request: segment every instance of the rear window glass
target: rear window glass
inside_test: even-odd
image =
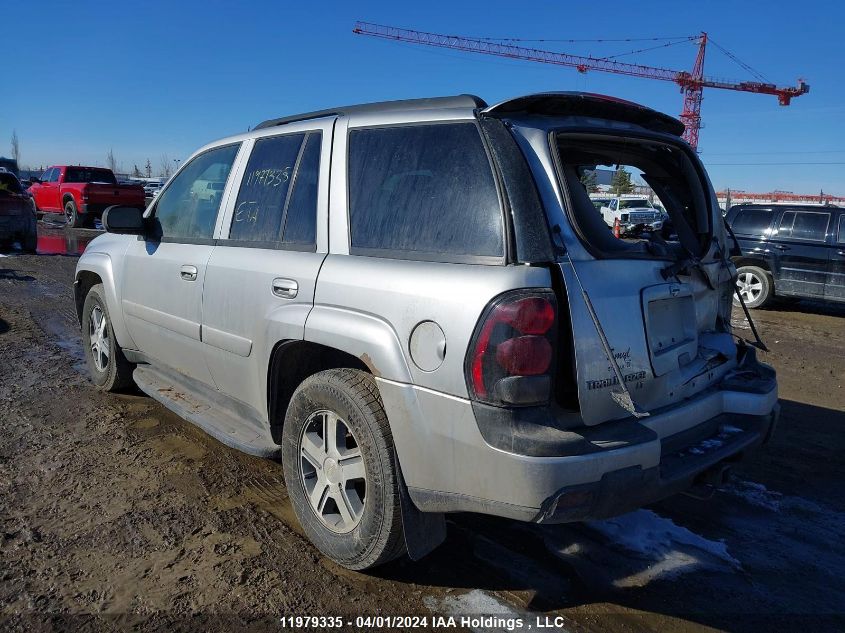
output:
[[[0,193],[8,192],[11,193],[23,193],[23,189],[18,180],[12,173],[0,171]]]
[[[765,235],[772,221],[773,213],[771,209],[747,209],[740,209],[734,218],[731,227],[734,232],[738,234],[760,236]]]
[[[494,177],[476,125],[472,123],[457,123],[354,130],[349,134],[349,208],[352,252],[359,254],[382,254],[414,259],[451,259],[478,256],[500,257],[504,255],[503,220]]]
[[[64,182],[71,183],[93,183],[116,184],[116,179],[114,175],[110,170],[102,169],[94,169],[74,167],[66,167]]]
[[[712,216],[710,204],[712,192],[697,162],[682,147],[656,140],[642,139],[619,139],[598,134],[594,135],[560,133],[555,137],[559,160],[559,174],[566,193],[566,214],[595,256],[679,259],[694,253],[703,253],[710,243]],[[609,193],[614,197],[608,206],[594,205],[590,197],[600,190],[599,181],[609,183]]]
[[[838,236],[838,243],[845,244],[845,213],[839,217]]]

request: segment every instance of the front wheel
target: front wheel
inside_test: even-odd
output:
[[[737,285],[737,289],[745,304],[749,308],[762,308],[770,302],[774,294],[773,289],[773,280],[769,273],[761,268],[754,266],[743,266],[738,269]],[[735,303],[740,303],[734,298]]]
[[[398,472],[390,429],[375,382],[368,373],[350,369],[334,369],[318,373],[306,379],[295,391],[287,411],[283,430],[282,451],[285,482],[295,512],[306,534],[321,552],[339,564],[350,569],[361,570],[383,564],[406,553],[401,514]]]
[[[84,302],[82,318],[82,335],[86,358],[92,381],[98,389],[105,391],[118,391],[129,387],[132,383],[133,364],[126,359],[115,338],[102,284],[95,284],[89,291]]]

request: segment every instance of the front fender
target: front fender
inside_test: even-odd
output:
[[[137,347],[126,327],[123,311],[121,305],[114,274],[112,258],[109,254],[101,252],[86,252],[81,256],[77,265],[74,284],[77,285],[85,272],[96,274],[100,279],[104,288],[108,310],[111,317],[113,331],[116,339],[121,348],[128,349],[136,349]]]

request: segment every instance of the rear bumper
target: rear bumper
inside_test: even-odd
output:
[[[494,438],[470,401],[407,385],[376,379],[390,420],[399,459],[411,498],[420,510],[431,512],[480,512],[526,521],[553,523],[602,518],[620,514],[687,489],[701,476],[721,463],[734,461],[770,438],[778,417],[777,388],[773,370],[756,362],[728,377],[719,386],[670,408],[638,420],[632,418],[585,428],[562,430],[549,420],[544,423],[502,420],[504,431]],[[530,454],[526,448],[533,433],[542,449]]]
[[[539,510],[531,520],[538,523],[558,523],[605,518],[625,513],[689,489],[703,476],[725,464],[739,460],[749,451],[768,441],[776,427],[780,407],[776,404],[770,414],[761,416],[721,415],[676,436],[661,441],[661,459],[659,465],[651,468],[629,467],[605,473],[599,481],[580,485],[564,487],[544,500]]]

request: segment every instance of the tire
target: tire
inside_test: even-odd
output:
[[[282,454],[285,482],[293,507],[306,535],[323,554],[348,569],[365,570],[388,562],[406,553],[401,514],[398,471],[390,428],[375,381],[368,373],[350,369],[333,369],[314,374],[301,383],[294,393],[285,417],[282,440]],[[338,430],[333,434],[325,432],[333,426]],[[338,439],[326,442],[331,435]]]
[[[64,209],[64,214],[66,222],[66,226],[73,228],[78,228],[82,227],[84,223],[84,219],[82,215],[78,213],[77,207],[75,203],[71,198],[65,202]]]
[[[773,280],[769,272],[761,268],[754,266],[743,266],[738,269],[737,286],[748,308],[762,308],[769,304],[774,296],[774,287]],[[738,299],[734,296],[734,303],[739,305]]]
[[[114,336],[111,319],[106,302],[103,285],[98,284],[91,287],[84,302],[82,317],[82,334],[84,350],[92,381],[99,390],[112,392],[123,390],[133,384],[132,375],[135,366],[126,359]],[[99,326],[105,318],[105,327]]]

